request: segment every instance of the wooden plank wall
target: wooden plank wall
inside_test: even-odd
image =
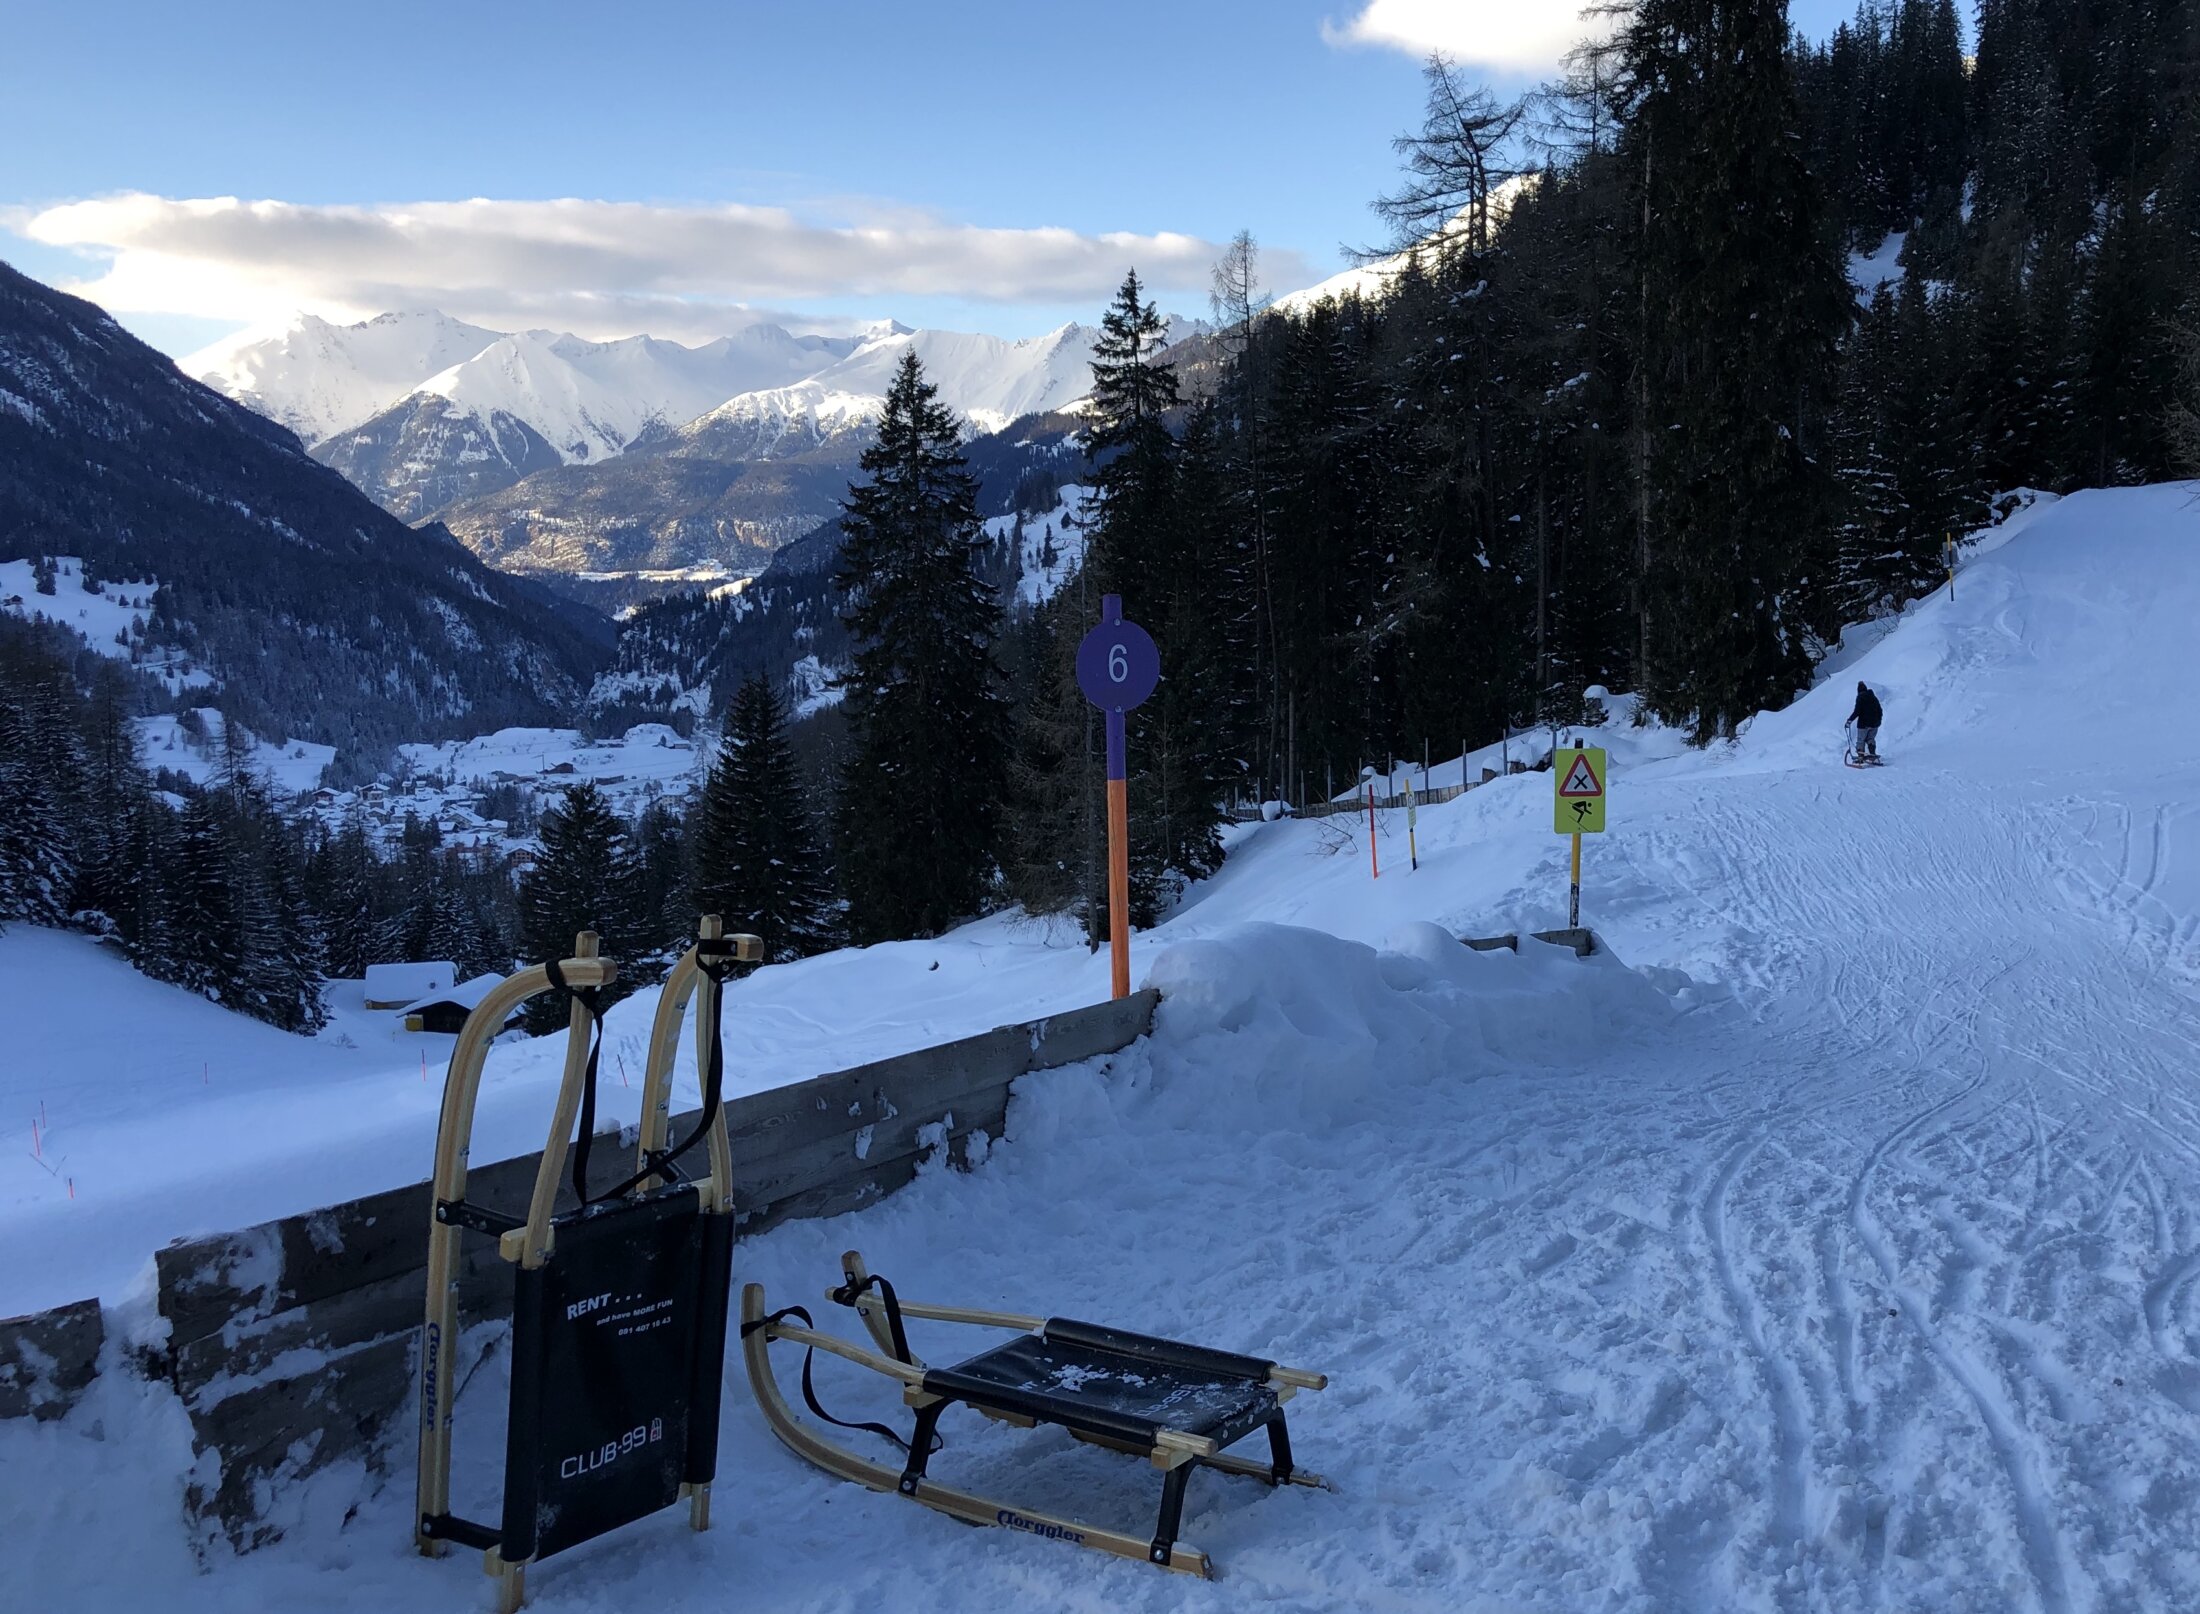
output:
[[[0,1418],[29,1417],[43,1421],[62,1417],[96,1376],[105,1331],[98,1301],[87,1299],[45,1312],[0,1320]]]
[[[200,1464],[187,1506],[243,1550],[277,1533],[262,1515],[270,1487],[350,1456],[377,1462],[391,1447],[383,1437],[412,1403],[431,1201],[423,1180],[362,1199],[219,1236],[178,1243],[157,1253],[159,1310],[171,1325],[169,1372],[192,1420],[197,1448],[220,1461]],[[735,1200],[747,1235],[792,1217],[834,1215],[882,1197],[912,1180],[922,1160],[943,1145],[958,1165],[973,1132],[1002,1136],[1011,1082],[1026,1074],[1118,1051],[1149,1031],[1158,993],[1147,992],[728,1101]],[[462,1316],[483,1320],[509,1314],[510,1272],[486,1237],[467,1237],[460,1285]],[[468,1198],[523,1214],[539,1155],[474,1168]],[[605,1185],[631,1160],[632,1139],[601,1133],[593,1153]],[[693,1114],[675,1118],[676,1139],[693,1126]]]

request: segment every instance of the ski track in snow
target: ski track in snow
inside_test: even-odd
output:
[[[2104,612],[2100,565],[2041,535],[1967,571],[1961,606],[1930,603],[1856,666],[1891,696],[1884,770],[1841,770],[1830,743],[1847,695],[1833,687],[1759,723],[1735,752],[1647,763],[1615,788],[1614,831],[1592,846],[1587,915],[1623,959],[1696,978],[1668,999],[1606,962],[1490,954],[1488,980],[1530,994],[1538,1038],[1479,1000],[1381,989],[1405,964],[1227,932],[1176,974],[1226,985],[1165,1004],[1157,1037],[1114,1058],[1021,1086],[1007,1144],[968,1177],[930,1170],[894,1200],[832,1223],[790,1223],[739,1248],[736,1276],[808,1305],[854,1244],[909,1297],[1090,1317],[1264,1353],[1332,1376],[1291,1410],[1298,1458],[1337,1483],[1334,1495],[1195,1479],[1183,1535],[1215,1556],[1225,1578],[1202,1585],[949,1520],[824,1478],[775,1445],[731,1366],[716,1532],[691,1539],[671,1515],[543,1566],[531,1588],[544,1613],[651,1605],[824,1613],[853,1609],[1863,1611],[2089,1614],[2200,1608],[2200,1108],[2195,1099],[2200,757],[2189,718],[2133,698],[2182,641]],[[171,1608],[482,1606],[473,1569],[406,1557],[407,1457],[343,1530],[361,1476],[342,1468],[301,1488],[293,1539],[203,1576],[159,1570]],[[1158,1487],[1151,1469],[1069,1443],[951,1416],[934,1474],[987,1494],[1145,1530]],[[1507,872],[1455,885],[1434,919],[1457,931],[1546,913],[1559,859],[1539,781],[1423,812],[1423,875],[1464,854]],[[2063,510],[2136,510],[2131,569],[2175,604],[2200,605],[2180,491],[2066,500]],[[502,1364],[493,1344],[470,1397],[486,1427],[462,1453],[461,1498],[493,1486]],[[104,1389],[70,1427],[100,1413],[187,1464],[174,1412]],[[0,1432],[0,1454],[47,1472],[105,1474],[58,1430]],[[824,1361],[819,1392],[843,1418],[889,1414],[876,1380]],[[1315,826],[1278,825],[1232,858],[1243,870],[1311,852]],[[1281,885],[1270,912],[1314,924],[1332,874]],[[1234,1007],[1229,981],[1259,960],[1283,978]],[[918,1350],[947,1355],[968,1336],[913,1323]],[[59,1550],[33,1585],[69,1592]],[[1229,873],[1189,915],[1229,902]],[[1384,875],[1385,903],[1423,890]]]

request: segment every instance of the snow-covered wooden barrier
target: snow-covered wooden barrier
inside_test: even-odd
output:
[[[346,1457],[380,1461],[383,1431],[412,1401],[430,1206],[425,1180],[353,1201],[222,1235],[174,1244],[157,1253],[159,1310],[170,1326],[168,1370],[189,1414],[201,1459],[186,1505],[242,1549],[280,1533],[268,1516],[276,1487]],[[938,1148],[963,1165],[975,1135],[1002,1136],[1011,1083],[1023,1075],[1119,1051],[1148,1031],[1159,993],[1150,991],[727,1101],[735,1196],[745,1235],[792,1217],[837,1215],[898,1190]],[[510,1274],[487,1240],[475,1240],[459,1273],[461,1316],[487,1321],[509,1311]],[[467,1198],[491,1205],[524,1206],[539,1155],[473,1167]],[[608,1132],[597,1139],[597,1159],[614,1158],[633,1141]],[[686,1135],[693,1115],[675,1119],[675,1135]]]
[[[87,1299],[48,1311],[0,1320],[0,1418],[30,1417],[46,1421],[63,1415],[97,1374],[98,1357],[104,1341],[103,1321],[98,1301]]]
[[[1591,956],[1599,951],[1599,944],[1592,930],[1582,927],[1530,933],[1531,939],[1568,948],[1581,957]],[[1520,936],[1516,933],[1508,933],[1496,936],[1478,938],[1464,937],[1460,938],[1467,947],[1479,951],[1509,950],[1518,953]]]

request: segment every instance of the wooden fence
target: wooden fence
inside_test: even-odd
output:
[[[1368,809],[1368,800],[1364,791],[1360,796],[1330,800],[1315,800],[1289,807],[1289,817],[1315,818],[1349,814],[1364,814]],[[1450,801],[1501,776],[1497,769],[1484,768],[1481,780],[1411,792],[1416,806],[1423,807]],[[1407,804],[1407,793],[1375,795],[1373,805],[1377,811],[1402,810]],[[1239,822],[1259,822],[1263,816],[1259,804],[1239,804],[1231,810]],[[1527,763],[1515,761],[1510,771],[1516,774],[1528,771]]]
[[[172,1333],[159,1367],[186,1405],[200,1458],[185,1500],[194,1518],[216,1524],[242,1550],[280,1533],[265,1517],[272,1489],[348,1456],[378,1463],[387,1449],[383,1436],[414,1395],[416,1338],[422,1310],[431,1193],[425,1179],[346,1203],[216,1236],[179,1242],[157,1252],[158,1306]],[[793,1217],[836,1215],[893,1193],[938,1149],[962,1165],[973,1134],[1003,1135],[1011,1084],[1021,1076],[1119,1051],[1149,1031],[1158,993],[1150,991],[727,1101],[735,1199],[744,1236]],[[58,1416],[92,1378],[101,1344],[100,1308],[90,1302],[0,1324],[0,1416]],[[510,1271],[489,1240],[468,1240],[459,1282],[462,1317],[484,1321],[510,1314]],[[523,1209],[539,1154],[476,1167],[469,1173],[468,1199]],[[599,1158],[619,1158],[634,1140],[607,1132],[596,1139]],[[693,1126],[694,1114],[675,1118],[675,1136]]]

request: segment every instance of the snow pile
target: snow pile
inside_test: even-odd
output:
[[[923,1606],[952,1586],[955,1608],[1023,1606],[1031,1577],[1108,1575],[1110,1603],[1132,1609],[1229,1606],[1282,1593],[1392,1508],[1381,1476],[1402,1460],[1414,1486],[1464,1477],[1458,1433],[1427,1418],[1423,1386],[1398,1375],[1439,1340],[1410,1329],[1385,1342],[1352,1309],[1311,1306],[1281,1270],[1343,1271],[1407,1234],[1413,1219],[1395,1189],[1474,1176],[1446,1135],[1475,1125],[1495,1081],[1570,1085],[1579,1072],[1567,1046],[1579,1017],[1653,1033],[1671,1017],[1666,1001],[1615,966],[1580,972],[1566,954],[1483,956],[1416,929],[1388,953],[1310,932],[1252,927],[1165,955],[1156,971],[1179,994],[1153,1040],[1112,1059],[1025,1079],[1011,1105],[1009,1141],[967,1177],[930,1167],[914,1187],[861,1218],[864,1248],[906,1294],[976,1305],[1011,1304],[1171,1331],[1354,1375],[1357,1386],[1296,1408],[1301,1460],[1330,1469],[1341,1494],[1281,1493],[1223,1480],[1194,1486],[1186,1536],[1220,1555],[1234,1580],[1214,1587],[1042,1556],[1006,1532],[972,1533],[922,1509],[847,1489],[802,1466],[763,1430],[733,1358],[724,1402],[719,1527],[697,1539],[671,1513],[545,1565],[532,1587],[543,1606],[595,1611],[629,1598],[639,1576],[674,1606],[705,1606],[735,1574],[760,1607],[836,1607],[866,1582],[888,1607]],[[201,1574],[188,1554],[176,1502],[192,1461],[187,1430],[171,1397],[113,1373],[60,1428],[0,1423],[0,1472],[44,1475],[41,1485],[0,1487],[0,1522],[17,1546],[12,1571],[30,1607],[95,1607],[152,1596],[174,1611],[290,1607],[377,1610],[463,1596],[479,1581],[466,1557],[430,1564],[408,1552],[410,1420],[394,1419],[393,1475],[377,1483],[356,1464],[338,1465],[273,1502],[291,1537],[240,1561],[217,1549]],[[1141,1464],[992,1430],[970,1416],[952,1420],[940,1466],[1008,1496],[1130,1523],[1150,1516],[1155,1477]],[[506,1364],[493,1329],[473,1339],[490,1353],[460,1402],[456,1499],[479,1515],[497,1483]],[[738,1276],[783,1299],[810,1298],[852,1236],[841,1223],[795,1223],[742,1246]],[[821,1394],[864,1417],[900,1416],[873,1384],[821,1362]],[[126,1523],[144,1551],[87,1555],[75,1544]],[[1163,1191],[1120,1202],[1128,1160]],[[945,1354],[955,1335],[916,1324],[918,1348]],[[849,1564],[851,1535],[891,1571]],[[1396,1138],[1419,1131],[1420,1159],[1400,1159]],[[1418,1572],[1401,1562],[1388,1575],[1403,1586]]]

